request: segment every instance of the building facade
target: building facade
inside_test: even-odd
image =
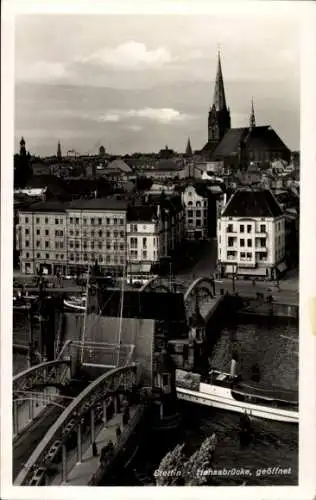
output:
[[[276,279],[285,269],[285,219],[283,211],[270,190],[239,190],[231,197],[218,220],[217,234],[218,240],[218,258],[219,270],[222,276],[257,277],[272,279]]]
[[[39,202],[19,211],[16,229],[16,246],[20,256],[20,272],[27,274],[43,273],[50,275],[57,274],[79,276],[97,262],[103,272],[120,275],[126,267],[128,272],[150,272],[152,264],[159,263],[159,259],[172,253],[183,239],[184,228],[183,211],[179,198],[177,203],[163,198],[158,202],[146,200],[140,200],[137,207],[133,201],[114,196],[109,198],[84,200],[75,200],[69,203],[51,202]]]
[[[204,240],[208,239],[208,203],[209,197],[207,194],[206,189],[199,189],[192,183],[185,188],[182,194],[182,198],[185,211],[185,225],[184,232],[186,240]]]

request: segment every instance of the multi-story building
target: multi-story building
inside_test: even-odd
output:
[[[126,219],[127,201],[116,197],[104,199],[76,200],[67,204],[58,202],[42,202],[31,205],[30,207],[19,212],[19,223],[17,227],[17,245],[20,250],[20,271],[27,274],[35,274],[41,271],[47,274],[54,274],[58,273],[78,275],[87,270],[89,266],[97,262],[104,270],[121,272],[126,260]]]
[[[277,278],[285,269],[285,219],[284,214],[278,202],[270,190],[262,189],[263,190],[241,189],[233,194],[224,208],[218,222],[217,234],[218,240],[218,260],[221,276],[242,276],[265,277],[271,279]]]
[[[120,195],[102,199],[76,200],[66,203],[56,201],[35,203],[19,212],[16,231],[17,249],[20,253],[20,271],[27,274],[36,274],[40,271],[50,275],[61,274],[80,275],[96,262],[104,272],[121,274],[125,265],[129,272],[150,272],[151,265],[157,263],[161,257],[171,255],[183,238],[183,212],[180,197],[175,195],[172,200],[161,196],[157,199],[153,197],[137,201],[129,201]]]
[[[210,192],[208,192],[207,187],[202,184],[196,183],[190,183],[185,188],[182,194],[182,198],[185,211],[185,238],[189,240],[204,240],[208,239],[209,235],[208,227],[209,217],[208,211],[209,205]]]
[[[160,260],[166,257],[171,257],[183,241],[184,235],[184,212],[180,197],[176,195],[171,195],[170,197],[150,195],[146,195],[144,199],[135,203],[128,208],[127,219],[128,261],[128,269],[130,273],[139,272],[143,273],[150,272],[154,265],[159,264]]]

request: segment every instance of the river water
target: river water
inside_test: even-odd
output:
[[[185,441],[189,454],[193,453],[207,436],[215,432],[218,440],[213,465],[215,469],[232,468],[251,468],[252,476],[246,480],[248,485],[296,485],[298,480],[298,427],[292,424],[274,422],[257,419],[252,420],[254,435],[252,442],[245,448],[240,447],[238,431],[240,415],[233,413],[192,404],[180,403],[184,427],[184,434],[179,442]],[[232,347],[238,352],[238,366],[244,380],[250,379],[252,363],[257,363],[260,368],[260,383],[282,388],[297,390],[298,384],[298,325],[285,320],[281,322],[263,322],[261,317],[256,323],[243,324],[223,328],[210,356],[210,362],[213,368],[229,371]],[[149,484],[153,482],[153,473],[163,456],[162,452],[151,451],[149,456],[144,447],[140,446],[139,452],[130,466],[129,470],[120,471],[119,476],[115,477],[115,484],[124,485]],[[241,484],[245,479],[241,476],[231,477],[212,478],[212,484],[225,485]],[[14,320],[14,332],[15,338],[28,334],[22,316]],[[27,367],[26,355],[14,353],[14,374]],[[257,471],[274,467],[288,469],[288,473],[271,475],[268,470],[259,477]],[[167,442],[163,454],[169,450]],[[174,447],[175,443],[170,444],[170,448]],[[141,475],[142,481],[138,483]]]

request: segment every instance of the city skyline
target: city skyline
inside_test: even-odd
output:
[[[207,138],[207,117],[213,98],[218,47],[220,48],[227,103],[231,111],[232,127],[248,126],[253,98],[257,125],[271,124],[291,150],[299,149],[299,58],[298,27],[294,18],[267,15],[256,19],[253,14],[237,19],[232,16],[87,16],[79,15],[19,16],[16,21],[15,79],[16,83],[15,120],[15,152],[22,134],[26,140],[28,150],[35,155],[55,155],[60,140],[63,154],[72,148],[82,154],[96,152],[102,143],[109,153],[157,152],[166,145],[179,152],[184,152],[189,135],[193,149],[201,149]]]

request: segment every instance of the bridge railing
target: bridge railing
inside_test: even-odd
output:
[[[102,375],[94,381],[79,394],[62,413],[57,420],[49,430],[34,451],[15,480],[15,485],[21,485],[26,484],[37,467],[44,463],[50,449],[56,441],[61,442],[64,440],[67,434],[67,425],[74,419],[81,419],[81,415],[87,412],[87,410],[106,398],[108,394],[115,392],[121,385],[132,387],[132,384],[138,384],[140,379],[140,366],[134,363],[122,367],[113,369]]]
[[[44,378],[47,382],[54,379],[58,376],[61,383],[66,381],[66,380],[70,379],[70,361],[62,359],[54,360],[55,361],[46,362],[33,366],[19,373],[13,377],[13,392],[23,390],[23,388],[28,389],[30,385],[35,382],[41,382]]]

